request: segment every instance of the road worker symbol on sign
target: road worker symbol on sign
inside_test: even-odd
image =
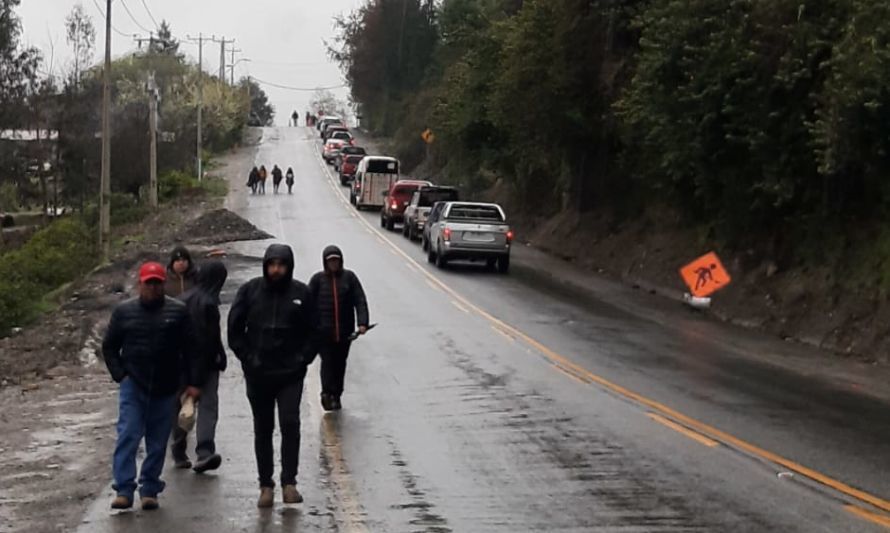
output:
[[[423,133],[422,131],[421,137],[424,141],[424,142],[428,144],[432,144],[435,140],[435,135],[431,129],[427,128]]]
[[[693,296],[700,297],[705,297],[726,286],[731,282],[731,277],[723,266],[719,258],[715,253],[711,252],[699,258],[680,269],[680,273],[683,279],[689,288]]]

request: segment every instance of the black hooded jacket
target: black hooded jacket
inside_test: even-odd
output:
[[[167,280],[165,284],[165,292],[167,296],[181,299],[183,293],[189,290],[194,286],[197,275],[197,269],[188,249],[182,246],[177,246],[172,253],[167,268]],[[173,263],[179,259],[186,259],[189,264],[188,270],[181,275],[177,274],[173,269]]]
[[[219,296],[227,278],[227,269],[221,261],[212,261],[203,265],[199,271],[195,287],[183,294],[182,299],[186,305],[192,320],[195,336],[194,345],[195,355],[199,359],[202,376],[202,381],[206,381],[206,371],[224,371],[227,366],[227,359],[221,336],[219,304]]]
[[[342,263],[343,255],[339,247],[331,245],[324,249],[322,259],[324,270],[315,274],[310,280],[309,290],[317,309],[319,330],[324,340],[335,342],[343,342],[356,330],[356,320],[359,326],[369,326],[369,313],[366,297],[361,283],[355,273],[344,268],[336,273],[328,272],[325,258],[332,255],[340,257]]]
[[[293,279],[294,259],[291,247],[273,243],[266,251],[263,262],[263,275],[248,282],[239,289],[228,316],[228,341],[230,347],[241,362],[244,373],[249,378],[253,377],[297,375],[305,372],[306,366],[312,362],[316,353],[314,306],[306,284]],[[284,279],[276,283],[267,277],[267,265],[274,259],[283,260],[289,269]]]
[[[160,397],[176,393],[184,382],[188,385],[200,387],[203,383],[199,362],[193,350],[194,331],[186,306],[182,302],[168,297],[152,305],[144,304],[139,297],[124,301],[114,309],[102,345],[103,357],[113,380],[119,383],[125,378],[131,379],[150,396]]]

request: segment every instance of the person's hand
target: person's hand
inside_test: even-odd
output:
[[[190,397],[196,400],[200,398],[201,392],[202,391],[198,388],[193,386],[190,386],[186,388],[185,394]]]
[[[360,325],[358,329],[360,335],[363,335],[367,333],[368,331],[368,327],[363,325]]]

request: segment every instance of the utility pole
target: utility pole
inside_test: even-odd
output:
[[[159,205],[158,192],[157,165],[157,137],[158,115],[158,105],[159,95],[155,79],[155,72],[150,72],[148,84],[150,113],[149,119],[150,129],[150,175],[149,198],[150,204],[152,208],[157,209]]]
[[[209,39],[213,42],[220,43],[220,59],[219,76],[220,82],[225,83],[226,77],[226,51],[227,45],[231,44],[234,46],[235,39],[227,40],[224,36],[218,39],[214,36]]]
[[[103,261],[108,261],[110,254],[110,199],[111,193],[110,174],[111,158],[110,93],[111,47],[111,16],[112,0],[106,0],[106,32],[105,55],[103,75],[102,126],[102,151],[99,205],[100,232],[99,239]]]
[[[235,84],[235,54],[243,51],[244,50],[234,48],[234,44],[230,52],[231,52],[231,59],[230,64],[228,67],[231,72],[231,85],[234,86]]]
[[[202,32],[197,40],[199,51],[198,93],[197,116],[197,179],[201,182],[203,177],[202,166],[202,119],[203,97],[203,48],[204,38]],[[187,36],[188,39],[194,42],[196,39]]]

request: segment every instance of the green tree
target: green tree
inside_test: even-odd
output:
[[[82,4],[78,3],[72,9],[65,21],[66,29],[66,40],[72,48],[73,56],[73,76],[75,85],[79,85],[82,71],[90,66],[94,58],[96,31],[91,18],[84,9]]]

